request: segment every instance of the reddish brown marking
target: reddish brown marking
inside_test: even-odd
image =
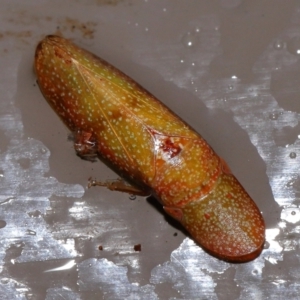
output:
[[[124,115],[121,111],[122,110],[117,110],[115,109],[111,111],[112,114],[108,117],[112,120],[115,120],[113,119],[117,120],[121,117],[125,116]]]
[[[205,212],[204,216],[206,219],[210,219],[210,215],[206,213]]]
[[[61,49],[56,47],[54,50],[56,56],[63,60],[65,63],[70,65],[72,62],[73,61],[69,58],[66,58],[66,53],[61,50]]]
[[[227,198],[232,199],[233,197],[231,193],[228,193],[226,196]]]
[[[160,147],[163,151],[168,153],[170,157],[171,158],[172,158],[178,155],[181,151],[181,150],[180,146],[172,142],[170,138],[168,138],[162,143],[161,143]]]

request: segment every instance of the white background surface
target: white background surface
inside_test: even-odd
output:
[[[300,2],[296,0],[147,0],[101,1],[92,0],[62,1],[9,1],[1,0],[0,7],[0,218],[0,289],[1,299],[268,299],[298,299],[300,291],[299,223],[300,219],[299,201],[300,129],[299,121],[300,107]],[[260,257],[248,264],[229,264],[209,256],[191,241],[178,225],[165,215],[154,201],[138,197],[133,201],[125,194],[111,192],[102,188],[85,189],[90,175],[100,180],[113,179],[117,176],[100,162],[90,163],[76,158],[67,130],[48,106],[36,85],[32,66],[35,46],[46,34],[61,34],[108,61],[132,77],[171,108],[205,137],[219,155],[223,157],[261,209],[267,225],[266,248]],[[133,251],[135,244],[141,244],[142,252]]]

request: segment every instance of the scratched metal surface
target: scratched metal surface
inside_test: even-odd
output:
[[[300,283],[300,179],[299,175],[300,155],[300,2],[296,0],[185,0],[133,0],[113,1],[79,0],[75,1],[41,0],[16,1],[2,0],[0,12],[0,230],[0,299],[244,299],[299,299]],[[206,254],[188,238],[178,225],[165,216],[155,202],[138,197],[133,201],[125,194],[111,192],[101,188],[85,189],[90,175],[100,180],[113,179],[117,176],[102,164],[82,161],[75,155],[66,129],[44,101],[36,84],[32,68],[35,45],[45,34],[59,33],[109,61],[135,79],[169,106],[204,136],[213,147],[227,162],[254,199],[263,213],[267,226],[265,249],[260,257],[248,264],[231,264],[220,261]],[[136,244],[141,244],[141,252],[133,250]]]

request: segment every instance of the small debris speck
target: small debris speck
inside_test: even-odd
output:
[[[142,251],[141,250],[141,244],[136,244],[138,245],[134,245],[134,250],[138,252]]]

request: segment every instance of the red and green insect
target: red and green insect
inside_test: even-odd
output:
[[[188,231],[193,239],[207,251],[218,258],[230,261],[248,261],[258,256],[262,250],[265,237],[265,226],[261,213],[253,201],[224,163],[201,136],[152,95],[127,76],[105,61],[78,47],[62,37],[48,36],[38,44],[35,57],[35,67],[39,86],[45,98],[75,136],[74,148],[79,156],[90,159],[101,158],[121,176],[137,187],[137,192],[152,194],[160,201],[167,213],[179,221]]]

